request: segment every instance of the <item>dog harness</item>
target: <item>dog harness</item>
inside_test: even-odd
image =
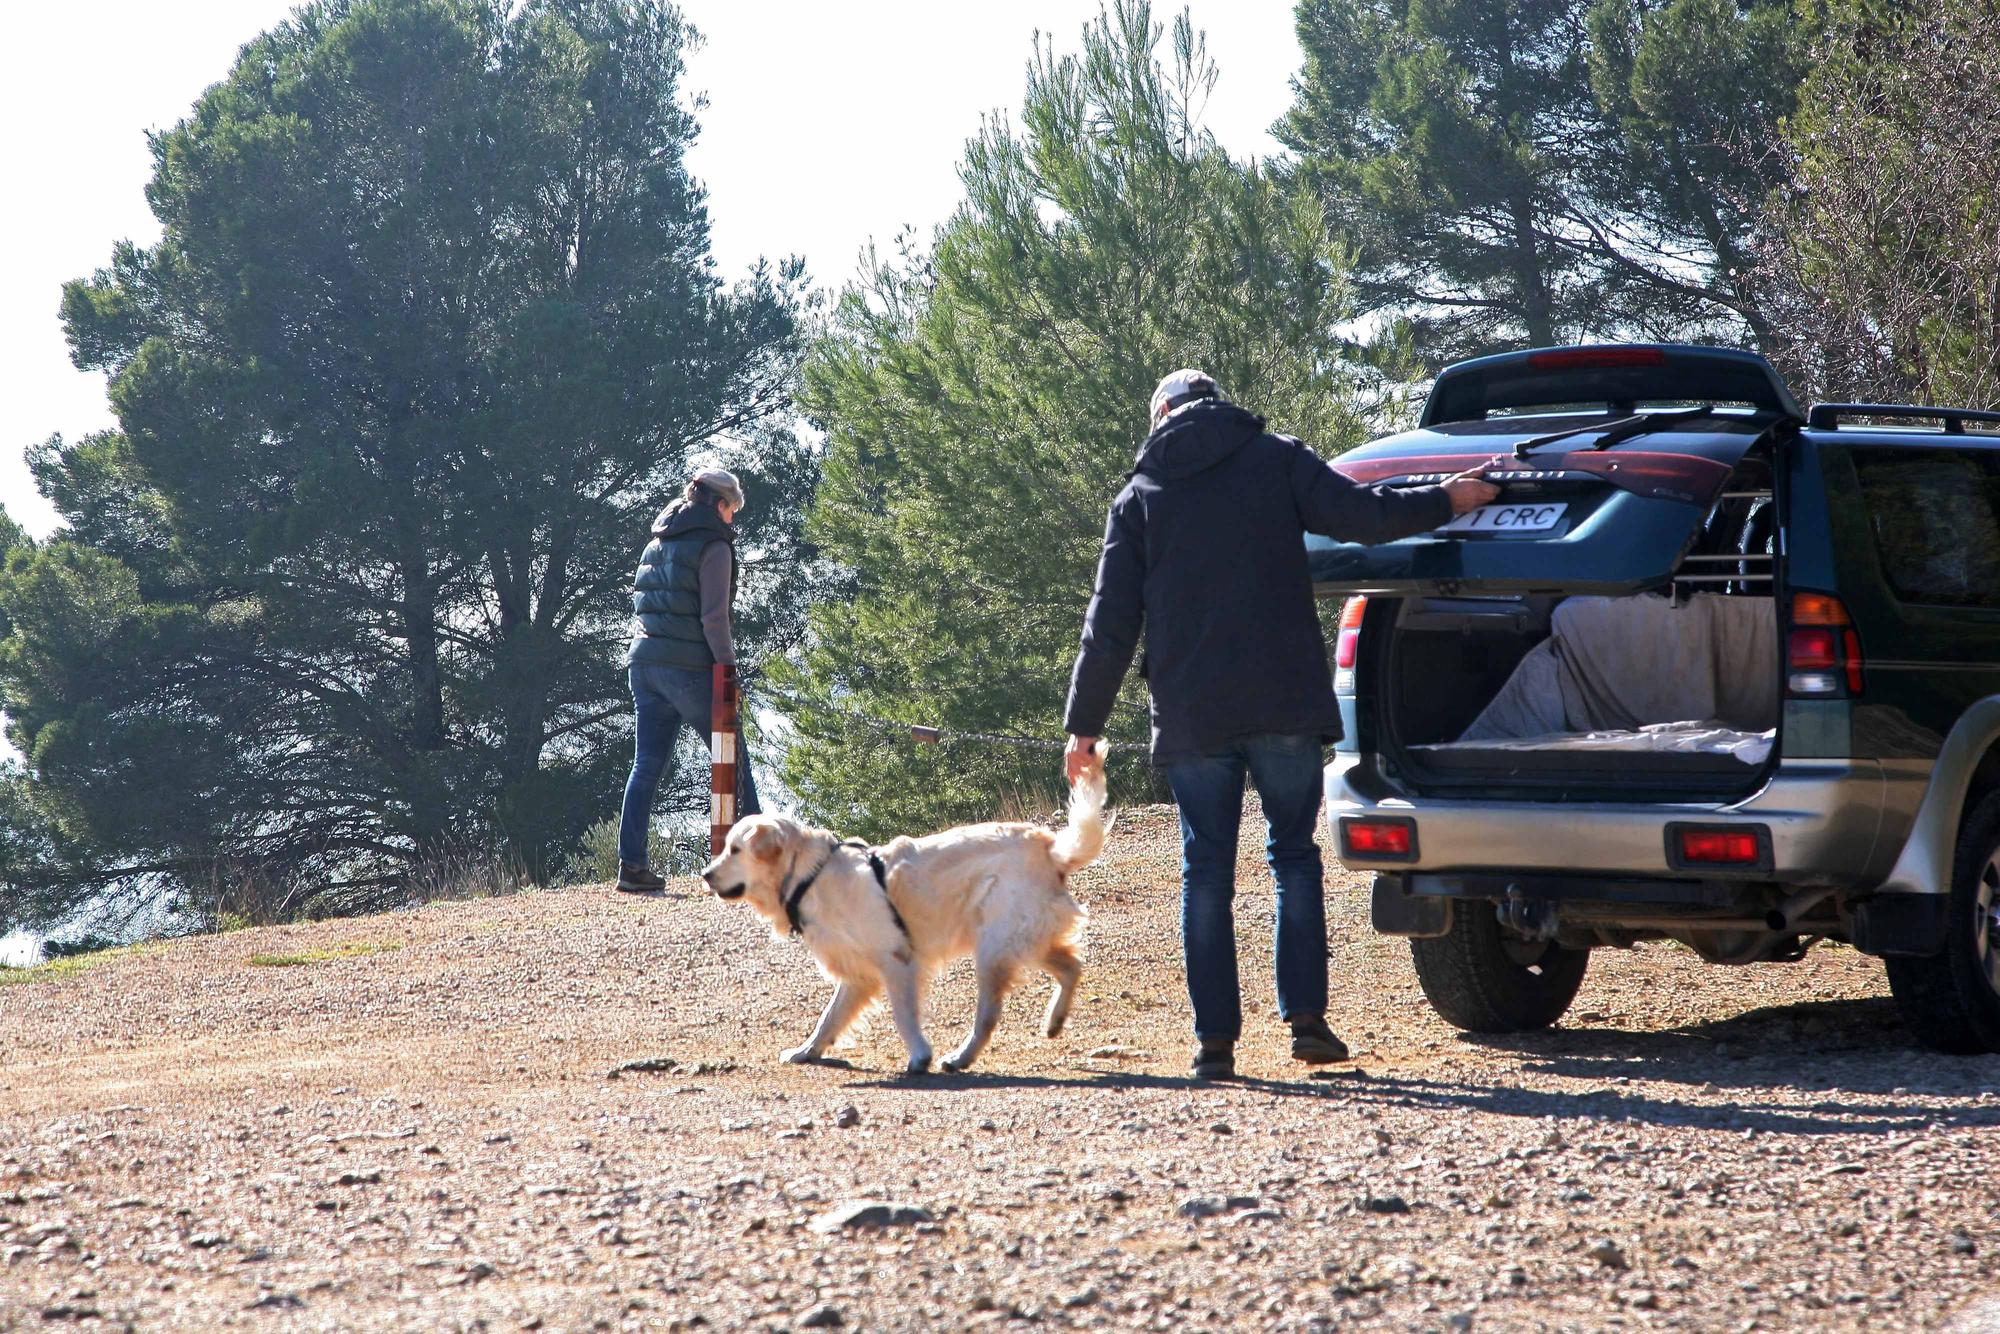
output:
[[[870,868],[882,891],[885,902],[898,929],[908,944],[911,939],[907,925],[888,894],[886,864],[877,850],[859,839],[844,841],[830,848],[815,867],[783,899],[792,936],[801,936],[803,926],[800,907],[804,898],[840,847],[866,851]]]

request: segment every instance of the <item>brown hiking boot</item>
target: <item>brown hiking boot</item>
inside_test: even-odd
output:
[[[659,894],[665,891],[665,881],[642,864],[625,863],[621,861],[616,887],[619,892],[642,894]]]

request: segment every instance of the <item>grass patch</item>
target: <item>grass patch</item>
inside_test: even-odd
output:
[[[143,943],[57,958],[31,967],[0,966],[0,986],[29,984],[64,980],[105,963],[155,952],[162,946],[158,941]]]
[[[398,942],[378,942],[352,941],[309,950],[295,954],[258,954],[250,956],[247,962],[251,965],[262,967],[295,967],[362,957],[398,950],[403,946]]]

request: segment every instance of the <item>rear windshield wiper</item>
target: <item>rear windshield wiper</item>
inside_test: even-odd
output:
[[[1586,425],[1522,440],[1512,448],[1516,458],[1526,459],[1532,450],[1601,428],[1603,433],[1590,448],[1603,450],[1638,436],[1676,424],[1712,415],[1717,411],[1714,403],[1691,408],[1643,413],[1618,420],[1605,427]]]

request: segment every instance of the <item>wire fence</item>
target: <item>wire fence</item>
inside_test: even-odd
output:
[[[917,744],[943,746],[970,744],[1007,747],[1048,752],[1061,752],[1066,748],[1067,739],[1054,739],[894,721],[847,709],[832,709],[832,716],[861,726],[882,736],[905,738]],[[788,717],[810,716],[825,717],[830,711],[798,699],[769,692],[758,692],[763,696],[759,702]],[[1099,750],[1105,759],[1135,757],[1145,754],[1145,745],[1126,741],[1115,741],[1099,738]]]

